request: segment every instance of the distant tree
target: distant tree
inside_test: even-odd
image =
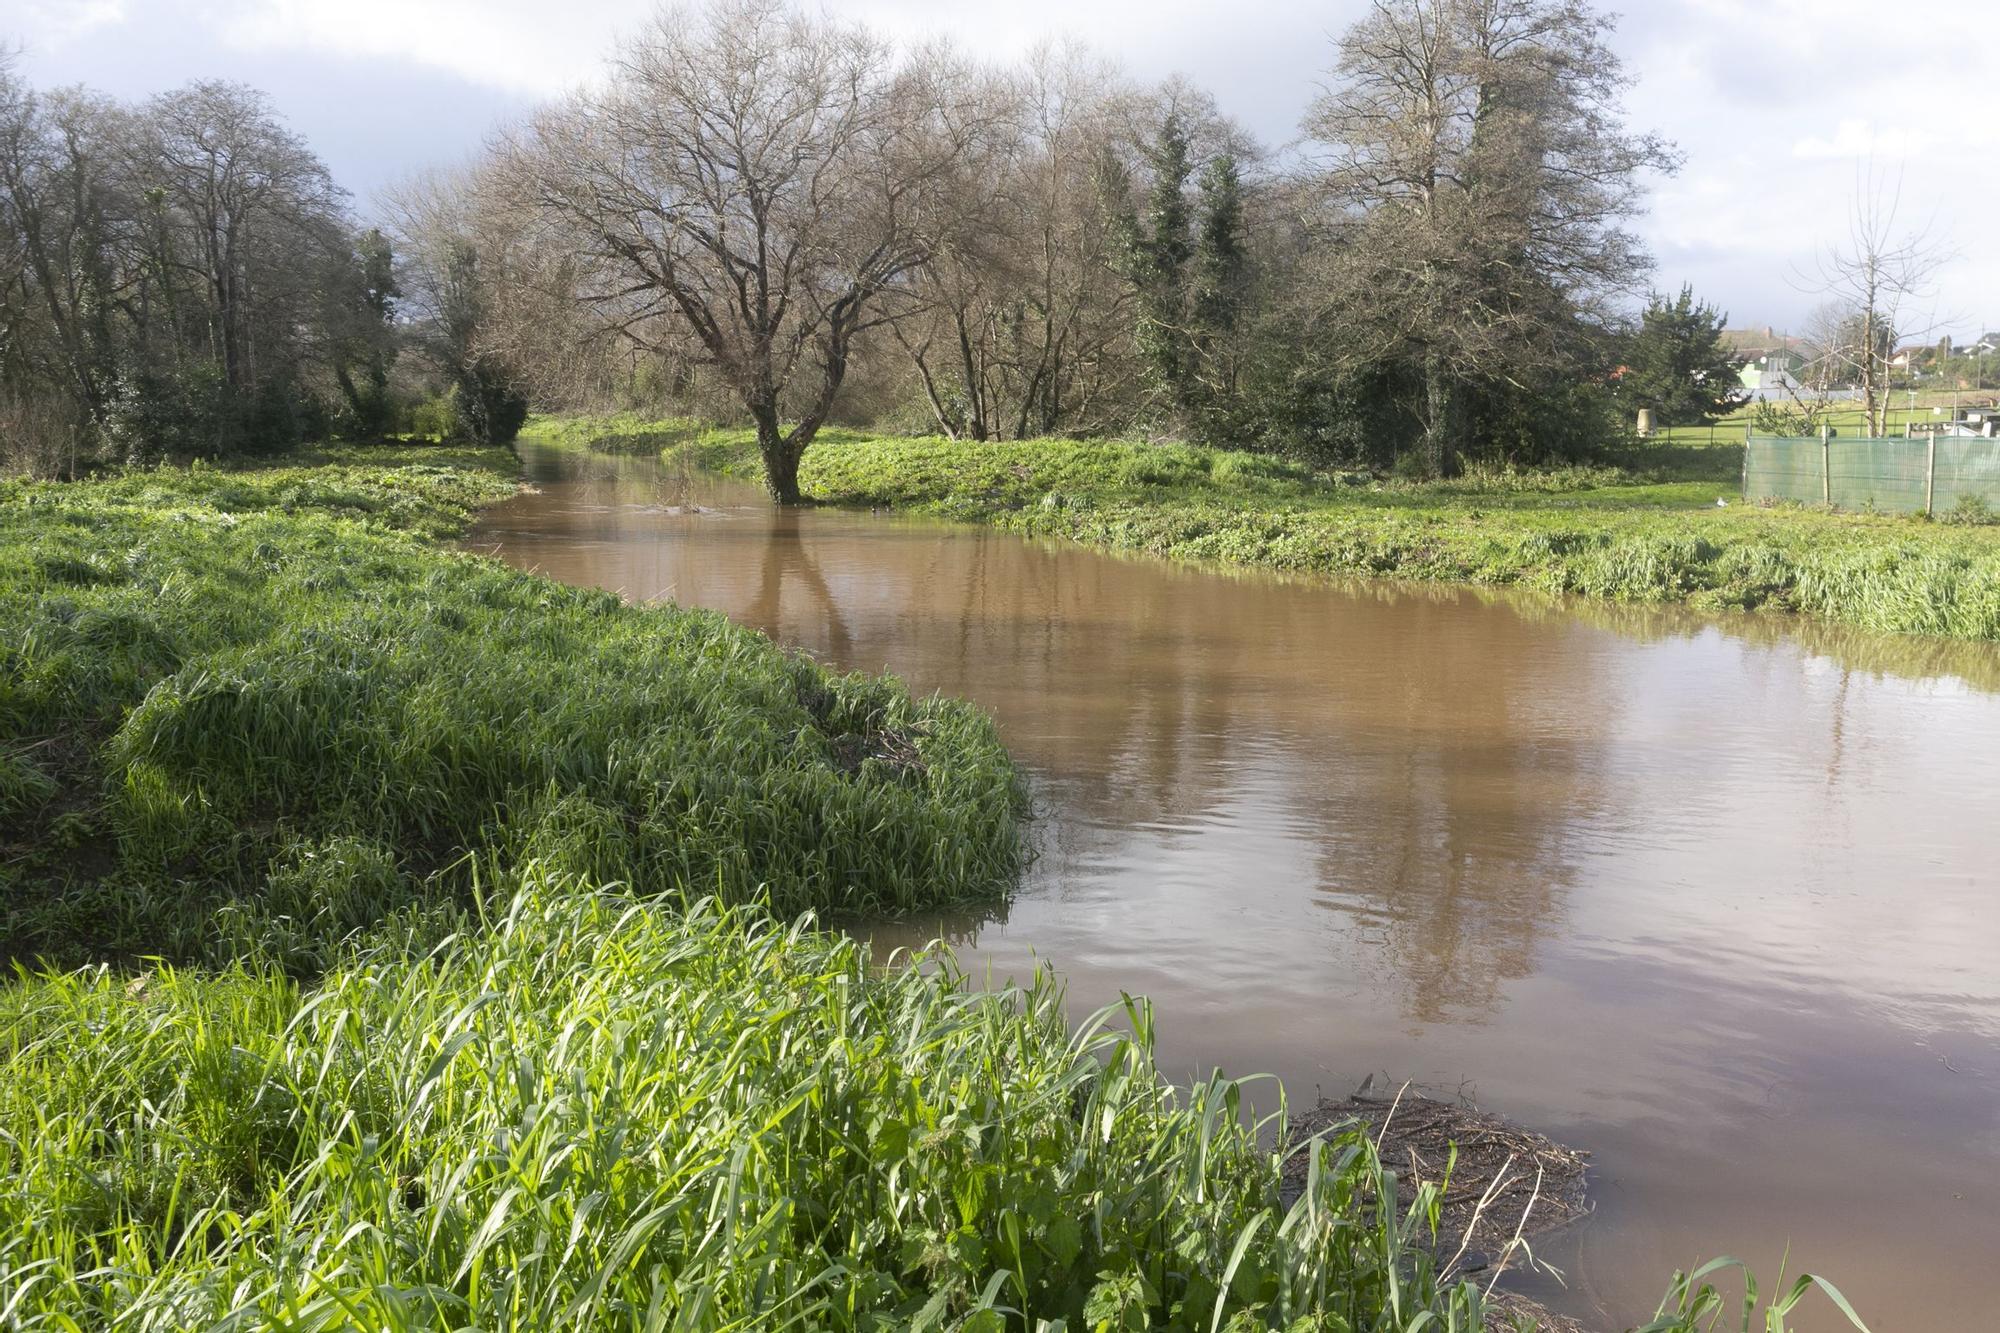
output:
[[[502,283],[494,273],[505,242],[487,222],[497,212],[482,180],[474,174],[445,172],[421,176],[392,190],[386,202],[399,253],[398,292],[403,296],[412,347],[429,364],[451,393],[457,431],[480,444],[506,444],[516,436],[527,415],[529,401],[501,348],[495,307],[507,300],[524,301],[529,294],[522,283]]]
[[[1193,405],[1187,321],[1188,262],[1192,254],[1191,211],[1185,194],[1193,168],[1187,132],[1178,114],[1169,112],[1148,155],[1152,179],[1144,215],[1129,219],[1125,270],[1137,294],[1136,346],[1155,388],[1184,419]]]
[[[1900,326],[1914,321],[1913,309],[1928,297],[1938,271],[1951,255],[1924,227],[1905,229],[1899,223],[1900,181],[1888,186],[1864,172],[1851,205],[1846,244],[1823,253],[1802,284],[1827,298],[1816,349],[1830,375],[1851,382],[1859,389],[1867,433],[1876,437],[1884,433],[1891,364]],[[1926,336],[1936,329],[1904,329],[1901,336]]]
[[[378,228],[361,234],[351,251],[335,256],[328,284],[328,365],[347,409],[349,431],[358,438],[378,439],[394,425],[395,406],[390,387],[390,373],[398,352],[396,330],[393,321],[395,299],[401,294],[396,284],[394,257],[390,241]]]
[[[313,281],[329,253],[345,248],[344,194],[302,140],[279,123],[265,94],[239,84],[202,81],[150,100],[139,119],[135,173],[156,214],[162,265],[199,275],[204,319],[225,392],[239,404],[254,399],[254,382],[287,366],[297,329],[310,318],[302,307],[317,296]]]
[[[0,373],[13,393],[43,399],[46,413],[65,422],[72,449],[103,429],[119,376],[114,299],[119,282],[117,162],[122,124],[115,107],[80,90],[41,97],[17,77],[10,59],[0,58],[0,297]]]
[[[1247,297],[1248,256],[1241,175],[1234,157],[1224,153],[1211,160],[1200,180],[1202,217],[1194,255],[1193,317],[1198,333],[1226,336],[1239,326]]]
[[[771,0],[721,0],[703,9],[666,9],[619,53],[602,88],[543,111],[508,153],[507,168],[521,196],[532,201],[552,243],[583,262],[575,297],[606,326],[648,350],[713,366],[725,378],[755,425],[768,489],[780,502],[799,501],[799,461],[834,407],[859,337],[893,316],[886,295],[911,283],[936,249],[938,213],[951,207],[953,166],[985,131],[993,113],[950,61],[898,60],[869,33]]]
[[[1654,292],[1625,353],[1625,372],[1620,381],[1621,394],[1635,407],[1651,408],[1659,425],[1702,425],[1736,409],[1748,398],[1739,378],[1742,360],[1722,342],[1728,318],[1714,307],[1697,302],[1686,284],[1675,299]]]
[[[229,83],[196,83],[130,107],[75,89],[39,96],[0,58],[0,416],[7,418],[5,451],[18,467],[69,473],[118,452],[129,459],[279,447],[323,426],[329,359],[350,345],[353,314],[382,348],[390,334],[379,314],[367,311],[365,262],[357,256],[342,194],[318,159],[279,121],[261,93]]]
[[[1370,13],[1344,33],[1333,86],[1311,109],[1304,128],[1327,152],[1320,180],[1321,269],[1316,284],[1353,365],[1403,364],[1414,369],[1422,394],[1409,406],[1422,427],[1425,459],[1432,472],[1450,472],[1476,423],[1472,399],[1482,392],[1572,378],[1591,362],[1589,327],[1607,324],[1614,302],[1645,276],[1650,263],[1624,224],[1637,208],[1641,171],[1672,168],[1676,161],[1664,142],[1622,127],[1622,65],[1606,43],[1611,21],[1585,0],[1375,0]]]
[[[1195,248],[1189,310],[1193,356],[1191,372],[1200,389],[1196,417],[1197,435],[1214,443],[1233,435],[1239,416],[1243,344],[1250,313],[1251,267],[1243,183],[1235,156],[1225,153],[1211,158],[1199,181],[1201,215]]]
[[[1215,438],[1231,417],[1237,391],[1237,338],[1247,296],[1248,254],[1242,180],[1234,154],[1219,151],[1202,169],[1196,191],[1199,209],[1189,199],[1189,184],[1196,174],[1189,132],[1178,110],[1170,108],[1146,157],[1152,178],[1144,217],[1125,214],[1123,268],[1136,296],[1135,342],[1155,394],[1167,403],[1178,426],[1200,438]]]
[[[962,80],[995,110],[984,134],[969,142],[946,178],[951,205],[937,213],[931,254],[910,281],[885,294],[895,315],[890,327],[934,426],[950,438],[985,439],[1102,432],[1125,423],[1134,395],[1133,296],[1117,261],[1130,239],[1124,224],[1130,187],[1120,113],[1137,94],[1108,66],[1072,45],[1038,48],[1018,74],[968,71]],[[1118,175],[1123,185],[1105,190],[1106,170]]]

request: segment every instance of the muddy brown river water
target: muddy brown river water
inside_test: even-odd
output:
[[[1130,559],[973,528],[857,513],[776,511],[748,486],[523,445],[536,492],[493,509],[469,544],[564,581],[715,608],[842,668],[896,672],[918,690],[964,695],[991,711],[1034,790],[1038,858],[1005,912],[875,927],[878,949],[945,936],[975,975],[1024,976],[1042,959],[1064,974],[1079,1015],[1131,991],[1156,1001],[1166,1069],[1280,1075],[1295,1101],[1350,1092],[1368,1073],[1455,1093],[1593,1152],[1594,1215],[1538,1247],[1565,1279],[1528,1284],[1553,1306],[1610,1329],[1649,1316],[1672,1269],[1723,1252],[1748,1260],[1771,1283],[1782,1264],[1831,1274],[1877,1331],[2000,1329],[1992,1284],[2000,1254],[2000,650],[1868,637],[1770,617],[1712,618],[1439,588],[1287,580]],[[1845,1327],[1820,1306],[1799,1327]]]

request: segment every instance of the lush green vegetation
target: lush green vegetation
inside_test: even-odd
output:
[[[96,483],[13,484],[0,494],[0,624],[6,635],[0,801],[8,956],[229,958],[246,936],[291,938],[306,955],[389,909],[464,885],[476,860],[537,858],[596,879],[711,888],[736,901],[765,893],[778,910],[882,911],[998,890],[1013,871],[1016,784],[986,719],[957,702],[913,700],[894,682],[833,674],[707,612],[626,607],[608,593],[567,588],[431,546],[512,484],[494,469],[420,465],[139,471]]]
[[[96,971],[35,978],[0,993],[8,1042],[0,1121],[0,1299],[24,1326],[65,1317],[98,1327],[640,1328],[995,1329],[1066,1319],[1069,1327],[1411,1327],[1422,1311],[1461,1331],[1479,1328],[1476,1291],[1442,1289],[1418,1244],[1435,1193],[1399,1200],[1361,1137],[1320,1146],[1312,1189],[1289,1213],[1277,1211],[1278,1164],[1240,1117],[1242,1088],[1220,1078],[1176,1096],[1153,1069],[1147,1044],[1095,1020],[1072,1036],[1050,981],[1022,993],[978,993],[949,972],[871,969],[865,945],[713,904],[642,906],[536,872],[500,918],[431,953],[388,942],[346,955],[311,994],[266,967],[120,977]]]
[[[1629,602],[1682,602],[1704,609],[1770,609],[1806,612],[1874,632],[2000,640],[2000,527],[1974,521],[1957,522],[1741,505],[1736,494],[1741,445],[1679,439],[1630,450],[1601,465],[1518,471],[1473,471],[1449,481],[1408,481],[1317,471],[1272,456],[1181,445],[1055,440],[994,443],[856,436],[825,444],[807,456],[801,475],[808,492],[829,503],[891,507],[1180,559],[1236,563],[1290,570],[1513,586]],[[740,433],[708,432],[678,446],[697,464],[740,472],[752,464]],[[544,438],[589,440],[640,426],[599,423],[541,430]]]

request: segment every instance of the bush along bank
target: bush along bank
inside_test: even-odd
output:
[[[808,492],[827,503],[900,509],[1182,560],[1221,562],[1299,572],[1461,582],[1637,603],[1677,602],[1708,610],[1763,609],[1805,613],[1879,632],[2000,641],[2000,527],[1739,505],[1732,484],[1663,481],[1611,467],[1477,476],[1436,484],[1321,475],[1273,457],[1189,446],[1053,440],[988,443],[901,438],[855,438],[825,442],[807,453],[801,475]],[[714,432],[682,448],[699,464],[747,474],[756,463],[741,439]]]
[[[1437,1271],[1438,1187],[1402,1188],[1358,1130],[1272,1150],[1244,1120],[1245,1086],[1219,1077],[1175,1091],[1153,1067],[1151,1014],[1137,1001],[1071,1029],[1053,981],[996,993],[969,987],[948,962],[876,969],[859,943],[819,929],[801,910],[869,911],[999,892],[1014,868],[1018,785],[985,720],[962,704],[915,701],[891,682],[833,675],[701,612],[636,608],[438,549],[475,507],[511,489],[500,459],[415,453],[254,472],[166,471],[0,492],[0,655],[7,953],[94,966],[25,965],[0,990],[0,1311],[18,1328],[1138,1329],[1475,1330],[1488,1319],[1481,1291]],[[1677,1279],[1655,1330],[1691,1330],[1722,1307],[1705,1282]],[[1284,1154],[1305,1155],[1303,1194],[1280,1204]]]

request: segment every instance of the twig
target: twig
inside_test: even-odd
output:
[[[1528,1204],[1523,1210],[1513,1237],[1499,1255],[1494,1268],[1493,1275],[1486,1288],[1485,1296],[1490,1298],[1516,1249],[1527,1250],[1529,1267],[1540,1267],[1526,1241],[1524,1234],[1528,1220],[1539,1198],[1543,1181],[1543,1172],[1538,1165],[1535,1186]]]

